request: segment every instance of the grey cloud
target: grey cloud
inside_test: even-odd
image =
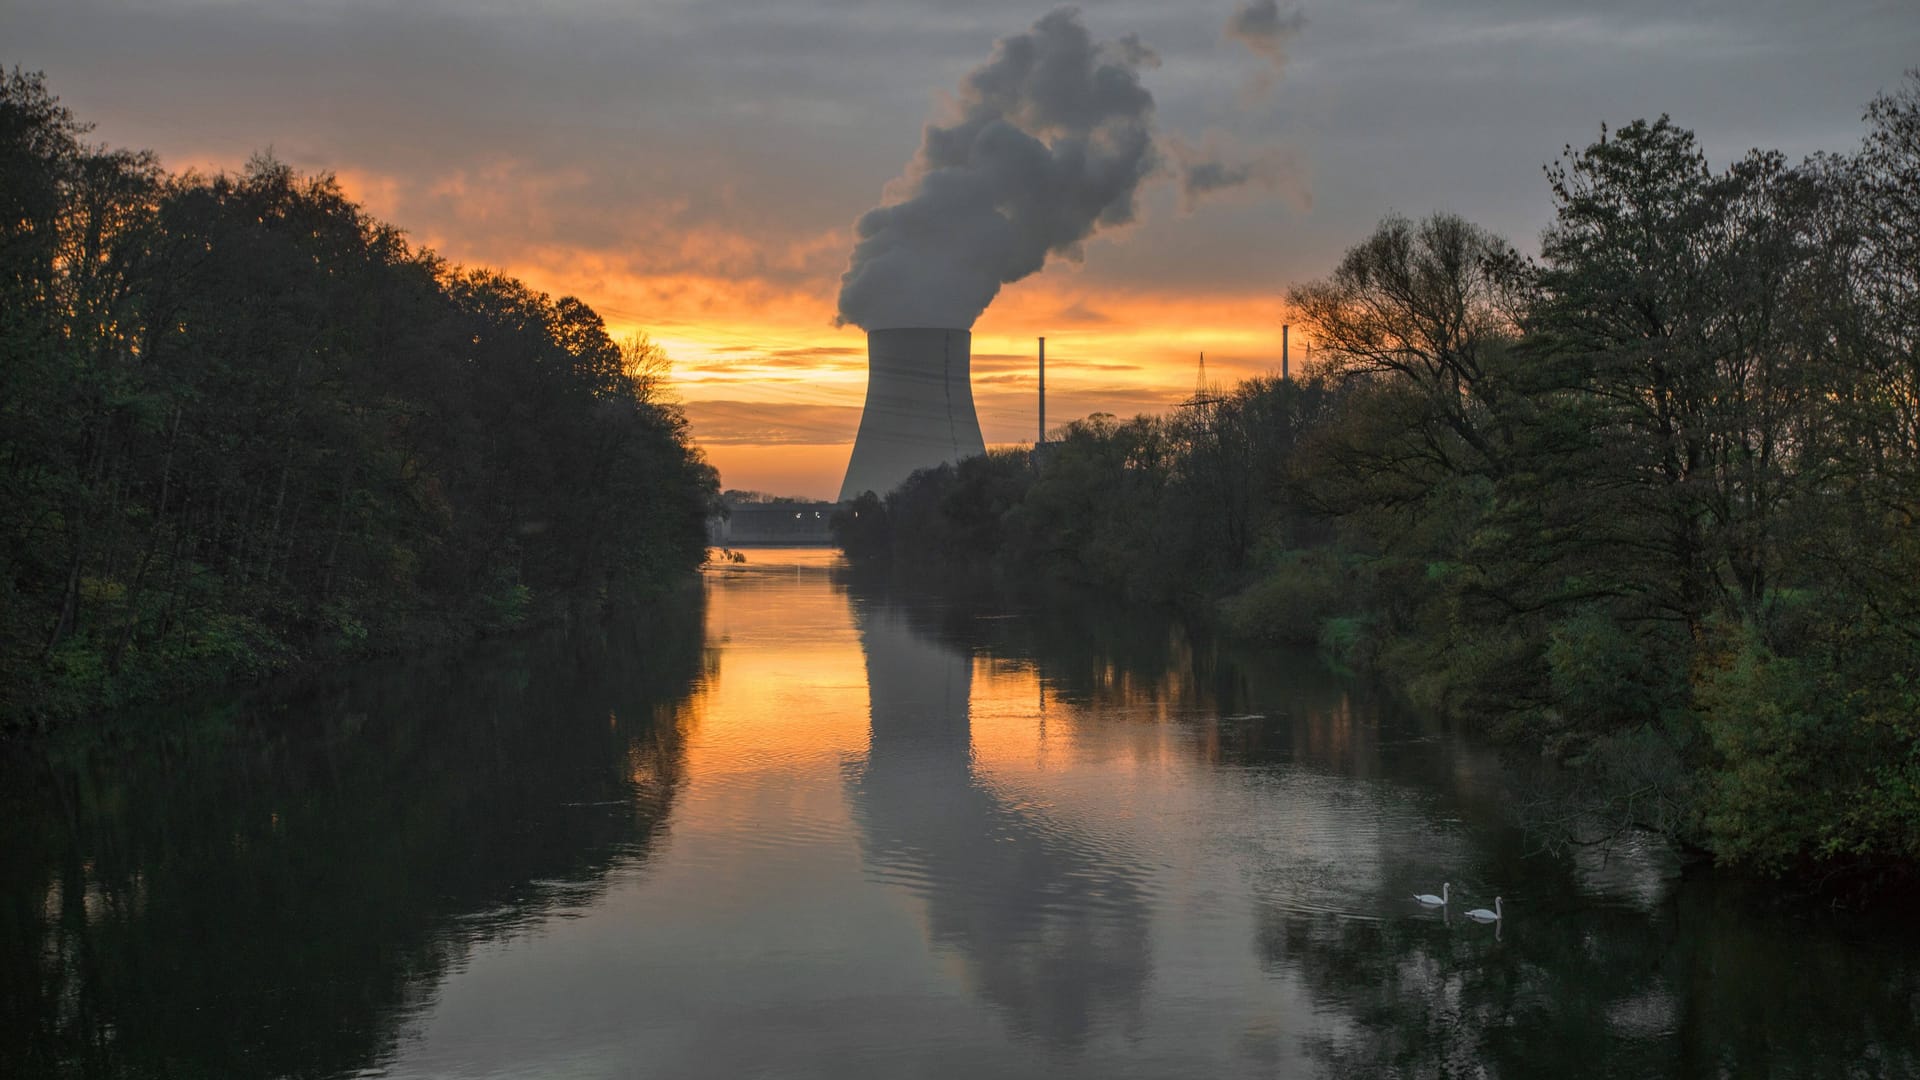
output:
[[[1306,22],[1304,12],[1297,10],[1282,14],[1276,0],[1249,0],[1231,14],[1226,27],[1226,36],[1241,43],[1268,62],[1277,70],[1283,69],[1287,59],[1286,47],[1289,41],[1300,33]]]
[[[1183,165],[1182,181],[1184,190],[1190,195],[1198,195],[1239,186],[1253,180],[1258,170],[1253,162],[1230,164],[1218,161],[1208,160]]]
[[[1208,196],[1244,188],[1272,191],[1284,189],[1302,209],[1310,205],[1311,199],[1295,155],[1283,148],[1271,146],[1249,147],[1221,132],[1207,132],[1197,144],[1179,138],[1168,139],[1168,144],[1179,180],[1183,209],[1191,213],[1202,199]]]
[[[860,407],[790,403],[775,403],[729,400],[699,400],[685,402],[681,407],[698,442],[706,445],[831,445],[851,442],[860,423]]]
[[[1002,29],[1031,19],[1032,1],[687,0],[637,5],[627,0],[554,0],[535,11],[507,0],[303,0],[299,4],[264,0],[0,0],[7,63],[48,71],[51,88],[112,143],[157,148],[170,165],[238,163],[269,144],[297,167],[376,173],[397,185],[390,219],[466,260],[518,259],[529,244],[572,245],[639,268],[774,278],[819,294],[824,321],[845,260],[844,226],[872,204],[876,179],[892,175],[926,116],[928,88],[957,85]],[[1258,296],[1324,271],[1390,207],[1413,215],[1450,208],[1527,245],[1552,210],[1538,168],[1563,145],[1596,138],[1599,124],[1668,112],[1697,132],[1716,163],[1760,145],[1798,155],[1857,144],[1862,106],[1920,56],[1920,24],[1907,4],[1873,0],[1694,2],[1683,0],[1357,0],[1313,5],[1309,31],[1289,42],[1286,91],[1250,111],[1236,98],[1217,19],[1151,0],[1088,1],[1086,22],[1150,40],[1164,63],[1148,75],[1158,123],[1174,130],[1228,129],[1245,145],[1293,146],[1315,176],[1312,214],[1288,213],[1268,200],[1220,198],[1189,218],[1161,212],[1181,199],[1177,184],[1142,198],[1141,222],[1074,272],[1073,291],[1125,318],[1114,296],[1172,290]],[[503,162],[541,182],[524,203],[485,212],[431,189],[451,175],[478,176]],[[678,232],[702,226],[777,249],[837,231],[842,239],[806,258],[671,243]]]

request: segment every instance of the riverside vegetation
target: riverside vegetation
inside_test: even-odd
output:
[[[1861,147],[1797,164],[1763,150],[1715,172],[1689,133],[1664,117],[1611,131],[1547,168],[1556,210],[1533,259],[1459,217],[1387,218],[1324,279],[1290,289],[1287,303],[1315,346],[1315,366],[1297,381],[1256,378],[1161,417],[1092,416],[1055,431],[1041,455],[1006,450],[917,474],[883,499],[868,493],[837,517],[836,536],[851,559],[1008,578],[1070,580],[1146,601],[1201,607],[1239,634],[1317,645],[1339,662],[1380,672],[1415,701],[1570,766],[1556,812],[1580,841],[1620,828],[1651,827],[1728,865],[1861,891],[1913,880],[1920,861],[1920,147],[1920,72],[1869,105]]]
[[[683,417],[656,397],[665,358],[643,338],[616,344],[595,312],[574,298],[552,299],[498,273],[452,267],[356,207],[330,177],[302,177],[273,159],[255,159],[241,175],[167,174],[151,154],[97,147],[36,74],[0,72],[0,726],[44,726],[112,706],[348,657],[503,630],[661,590],[704,560],[704,520],[718,493],[715,473],[688,444]]]

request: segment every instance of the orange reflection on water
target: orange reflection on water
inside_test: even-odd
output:
[[[985,768],[1103,765],[1132,773],[1184,767],[1197,760],[1216,761],[1218,754],[1207,746],[1206,729],[1218,723],[1197,717],[1211,703],[1193,678],[1193,650],[1185,639],[1172,634],[1164,647],[1170,663],[1150,670],[1129,667],[1103,657],[1066,694],[1032,662],[983,653],[973,659],[973,739],[975,760]],[[1199,748],[1194,741],[1196,726],[1202,736]]]
[[[684,708],[696,718],[687,750],[690,775],[705,778],[793,767],[804,760],[863,753],[867,739],[867,695],[865,666],[845,599],[826,586],[824,580],[837,555],[826,549],[748,550],[745,564],[719,564],[707,571],[707,636],[714,667]]]

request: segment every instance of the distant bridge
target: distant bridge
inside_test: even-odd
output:
[[[711,517],[708,522],[708,541],[715,546],[771,545],[826,546],[832,544],[828,522],[838,503],[783,501],[762,503],[729,503],[730,517]]]

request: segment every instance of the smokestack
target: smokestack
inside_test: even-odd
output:
[[[1283,324],[1282,380],[1286,382],[1289,378],[1289,324]]]
[[[869,331],[869,375],[863,415],[839,498],[844,503],[869,490],[885,496],[915,472],[986,452],[973,402],[970,383],[970,330],[945,328],[889,328]]]
[[[1046,440],[1045,399],[1045,339],[1042,335],[1038,340],[1038,436],[1036,445],[1044,444]]]

